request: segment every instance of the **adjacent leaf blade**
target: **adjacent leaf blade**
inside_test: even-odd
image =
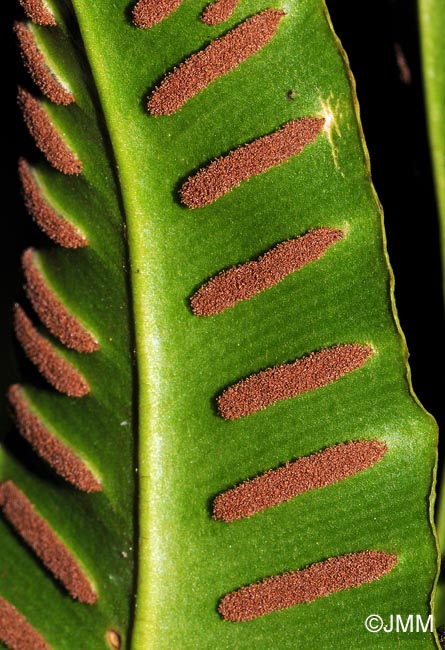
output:
[[[445,73],[443,69],[443,62],[445,55],[445,8],[439,0],[418,0],[423,76],[432,163],[435,182],[436,194],[440,224],[442,259],[444,265],[445,237],[445,132],[443,120],[443,107],[445,103]],[[445,466],[443,462],[439,472],[439,487],[437,523],[438,541],[441,549],[442,561],[442,572],[438,583],[435,607],[436,625],[445,625],[445,579],[443,571],[445,542]]]
[[[25,383],[26,395],[35,411],[50,430],[91,465],[103,483],[103,491],[92,500],[56,477],[42,461],[36,459],[16,432],[11,432],[1,453],[2,479],[12,479],[24,492],[85,567],[98,587],[100,601],[92,607],[73,602],[1,518],[2,569],[1,592],[45,638],[52,648],[66,649],[75,647],[108,648],[104,633],[110,628],[117,629],[125,643],[131,612],[134,574],[133,557],[135,545],[133,512],[135,489],[133,466],[134,440],[131,434],[133,414],[132,397],[133,374],[129,296],[125,274],[126,258],[122,212],[119,203],[114,167],[96,94],[75,22],[69,10],[54,10],[60,28],[32,28],[49,64],[56,62],[60,79],[67,80],[77,102],[66,109],[45,103],[52,120],[84,163],[84,173],[76,179],[63,176],[42,162],[35,165],[35,176],[45,198],[59,214],[88,233],[90,246],[79,250],[66,250],[48,246],[39,251],[39,264],[49,282],[67,308],[81,317],[86,327],[100,338],[101,350],[88,358],[71,351],[65,357],[92,381],[94,395],[80,400],[66,399],[41,382],[38,388]],[[25,376],[35,383],[35,375],[25,366]],[[62,346],[55,344],[60,353],[64,353]],[[23,354],[18,358],[23,367]]]
[[[43,167],[40,173],[60,205],[81,215],[90,246],[87,251],[45,253],[41,267],[51,285],[97,334],[102,349],[89,359],[74,357],[92,386],[92,395],[78,403],[33,390],[35,405],[93,460],[104,479],[103,495],[73,495],[69,489],[54,486],[9,462],[4,473],[24,486],[74,545],[74,527],[90,526],[76,541],[87,565],[95,563],[100,603],[87,613],[51,594],[64,628],[63,640],[45,620],[39,627],[57,647],[104,647],[106,630],[115,626],[129,644],[132,567],[121,573],[119,550],[132,535],[133,494],[132,440],[138,440],[139,532],[137,604],[131,648],[312,648],[315,643],[332,647],[381,647],[382,639],[365,631],[364,620],[370,614],[426,614],[436,566],[436,552],[425,506],[431,490],[436,438],[435,426],[414,399],[406,372],[406,349],[394,314],[380,212],[370,180],[351,77],[320,0],[285,3],[287,14],[273,40],[263,50],[186,103],[181,111],[164,119],[147,115],[144,97],[166,71],[246,17],[269,6],[266,2],[245,1],[229,22],[212,30],[199,21],[199,8],[186,2],[169,19],[147,31],[138,31],[128,23],[127,3],[72,1],[112,145],[108,142],[94,89],[91,100],[73,87],[78,107],[50,112],[83,160],[86,180],[61,180]],[[336,444],[361,439],[385,441],[389,453],[373,468],[329,487],[311,491],[256,516],[228,524],[211,519],[211,502],[216,495],[249,477]],[[244,623],[223,622],[216,609],[223,595],[265,577],[299,569],[327,558],[366,550],[386,551],[399,557],[399,564],[382,580]],[[284,279],[277,286],[212,318],[193,316],[188,300],[198,286],[222,269],[254,258],[278,243],[317,227],[341,229],[346,235],[323,258]],[[215,399],[225,388],[248,375],[339,344],[371,345],[375,352],[363,367],[321,388],[271,406],[261,412],[229,422],[218,416]],[[323,118],[327,128],[301,155],[241,185],[204,209],[186,210],[177,193],[185,179],[214,158],[273,131],[290,120],[309,116]],[[132,303],[139,381],[133,437],[117,426],[130,420],[134,395],[130,361],[131,341],[126,313]],[[121,237],[122,207],[127,225],[132,294],[131,301],[124,276],[125,250]],[[83,121],[97,120],[93,138],[80,133],[77,123],[84,103],[90,108]],[[4,594],[25,610],[27,600],[18,587]],[[385,648],[398,647],[409,639],[397,634],[384,636]],[[91,206],[103,201],[110,212],[91,222]],[[436,647],[431,634],[415,637],[420,648]],[[45,609],[36,602],[29,616],[37,625]],[[70,522],[65,518],[67,502],[76,514]],[[90,529],[100,522],[101,533],[96,540]],[[79,615],[87,617],[83,630],[76,625]],[[7,535],[5,543],[26,555]],[[110,168],[117,162],[119,185]]]

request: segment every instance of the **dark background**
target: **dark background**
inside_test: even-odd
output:
[[[355,75],[364,131],[370,154],[373,181],[384,209],[389,254],[396,281],[395,293],[400,322],[408,343],[414,389],[425,408],[434,415],[442,432],[445,425],[444,375],[445,328],[439,229],[428,143],[422,82],[416,0],[376,0],[372,3],[352,3],[345,0],[328,0],[332,21],[349,57],[352,70]],[[445,436],[440,440],[440,464],[445,463]]]
[[[375,0],[371,3],[328,0],[333,24],[348,54],[356,81],[363,125],[371,159],[373,180],[384,209],[389,252],[396,280],[396,299],[401,323],[408,342],[414,387],[423,405],[443,424],[445,414],[444,385],[444,326],[438,224],[428,147],[421,80],[416,0]],[[7,116],[2,125],[3,185],[3,280],[0,287],[0,331],[2,344],[0,380],[0,395],[4,393],[9,382],[15,378],[12,348],[11,322],[11,305],[20,288],[19,258],[24,247],[40,240],[41,236],[24,212],[20,197],[16,173],[17,159],[29,150],[35,155],[18,114],[15,103],[17,80],[25,79],[15,48],[15,39],[11,31],[13,19],[21,14],[15,3],[8,0],[2,8],[1,40],[6,50],[2,68],[3,106]]]
[[[425,407],[443,424],[445,414],[444,393],[444,325],[438,221],[424,112],[417,17],[417,2],[413,0],[379,0],[372,3],[351,3],[344,0],[328,0],[333,24],[349,56],[352,70],[355,75],[364,131],[370,153],[373,181],[384,209],[389,253],[396,280],[396,298],[400,321],[408,343],[414,388]],[[401,51],[407,67],[397,61]]]

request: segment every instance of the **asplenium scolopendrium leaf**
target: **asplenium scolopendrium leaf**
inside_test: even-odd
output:
[[[37,21],[57,24],[15,28],[36,80],[57,105],[20,90],[20,101],[28,127],[49,162],[20,166],[27,206],[48,235],[60,244],[25,253],[23,262],[28,302],[15,309],[16,331],[22,346],[49,382],[37,388],[32,382],[13,387],[8,395],[20,430],[40,458],[22,463],[17,443],[2,451],[1,617],[3,639],[14,649],[27,647],[19,635],[39,633],[31,642],[61,649],[127,647],[133,650],[183,648],[362,648],[437,647],[432,632],[371,634],[363,624],[370,614],[427,617],[438,558],[429,516],[436,438],[435,426],[413,397],[406,365],[406,349],[395,314],[379,206],[372,187],[349,68],[321,0],[221,3],[200,19],[205,2],[138,2],[134,15],[128,2],[74,0],[46,5],[22,1]],[[34,39],[47,65],[66,86],[64,91],[43,78],[42,60],[34,53]],[[236,9],[225,22],[215,22],[224,9]]]

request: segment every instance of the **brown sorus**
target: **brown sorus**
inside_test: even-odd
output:
[[[0,486],[0,505],[7,520],[48,569],[63,585],[73,598],[90,605],[96,602],[97,596],[88,579],[76,559],[58,537],[43,517],[36,513],[33,505],[23,493],[12,481],[7,481]]]
[[[106,634],[106,638],[109,644],[113,649],[120,650],[121,646],[121,637],[117,631],[111,629],[109,630],[108,630]]]
[[[311,602],[334,593],[375,581],[389,573],[398,562],[398,558],[394,555],[379,551],[368,550],[330,558],[321,562],[313,564],[305,569],[267,578],[261,582],[242,588],[225,596],[221,601],[218,608],[219,612],[225,620],[236,622],[247,621],[272,612],[288,608],[299,604]]]
[[[320,228],[311,230],[303,236],[283,242],[268,251],[257,260],[236,266],[222,272],[201,286],[191,299],[191,307],[194,314],[198,316],[208,316],[218,314],[241,301],[249,299],[261,292],[277,284],[287,276],[311,262],[320,259],[331,245],[343,238],[343,232],[337,229],[329,228]]]
[[[68,105],[74,102],[74,95],[65,89],[48,68],[45,62],[44,56],[38,48],[34,37],[31,31],[22,23],[16,21],[14,28],[19,44],[22,58],[25,66],[28,70],[33,80],[44,95],[51,101],[60,105]]]
[[[86,381],[82,376],[71,364],[56,353],[49,341],[40,335],[21,307],[17,303],[14,307],[14,327],[17,338],[29,360],[34,363],[45,379],[58,391],[71,397],[82,397],[88,394],[90,389]]]
[[[220,414],[223,418],[230,420],[249,415],[266,408],[277,401],[294,397],[306,392],[320,388],[337,380],[346,374],[361,367],[374,351],[371,346],[356,344],[344,344],[314,352],[293,362],[272,367],[252,375],[228,388],[218,399],[218,406]]]
[[[327,486],[343,480],[371,467],[381,460],[387,451],[387,444],[374,440],[358,440],[333,446],[306,457],[300,458],[277,469],[272,469],[221,494],[214,500],[213,519],[228,522],[247,517],[266,509],[277,505],[307,491]]]
[[[0,597],[0,641],[6,645],[11,650],[50,650],[50,646],[46,642],[40,634],[12,604]]]
[[[55,26],[56,24],[55,18],[49,9],[42,0],[19,0],[20,4],[24,10],[26,16],[36,24],[44,26]]]
[[[71,315],[46,283],[35,263],[33,249],[27,249],[22,258],[22,265],[26,281],[26,293],[34,309],[47,329],[67,347],[81,353],[91,353],[100,349],[97,341],[85,329],[75,317]]]
[[[169,15],[173,12],[181,5],[183,0],[139,0],[133,9],[133,22],[137,27],[144,28],[149,28],[165,19]]]
[[[84,247],[88,245],[88,239],[82,234],[64,218],[59,215],[55,211],[46,201],[43,197],[36,181],[27,162],[22,158],[19,162],[19,176],[21,183],[23,196],[26,208],[32,218],[45,234],[56,243],[66,248],[76,249]]]
[[[220,38],[214,40],[204,49],[192,55],[166,76],[159,86],[155,89],[148,102],[148,111],[154,115],[170,115],[181,108],[186,102],[216,79],[230,71],[264,47],[274,36],[281,18],[285,15],[283,11],[273,9],[269,9],[250,18],[243,23]]]
[[[51,165],[60,172],[70,175],[77,175],[81,173],[82,169],[82,164],[64,142],[61,136],[51,121],[47,113],[37,100],[29,92],[22,88],[19,88],[18,95],[18,102],[28,129],[36,144]]]
[[[206,7],[202,15],[202,21],[209,25],[216,25],[229,19],[232,15],[237,7],[239,0],[216,0]]]
[[[213,202],[246,180],[262,173],[285,162],[290,158],[300,153],[309,144],[314,140],[324,125],[324,118],[303,118],[296,120],[292,120],[273,133],[259,138],[250,143],[233,150],[228,154],[216,159],[207,167],[201,169],[194,175],[189,177],[180,190],[180,196],[183,203],[190,208],[202,207]]]
[[[32,447],[37,454],[42,458],[53,468],[55,472],[79,490],[90,493],[102,490],[101,484],[78,456],[46,429],[41,420],[32,411],[19,385],[14,385],[9,388],[8,395],[8,400],[13,412],[14,419],[19,431]]]

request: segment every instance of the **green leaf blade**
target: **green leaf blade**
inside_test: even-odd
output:
[[[410,641],[404,634],[373,635],[363,628],[367,615],[426,614],[436,568],[436,552],[427,513],[435,459],[436,427],[414,399],[406,371],[406,351],[395,314],[380,212],[370,180],[351,78],[321,1],[286,2],[287,13],[274,40],[262,51],[188,102],[179,113],[162,119],[147,115],[143,98],[167,70],[242,19],[269,6],[264,2],[246,1],[230,22],[211,30],[199,22],[197,7],[187,2],[166,21],[148,31],[137,30],[127,22],[127,3],[73,2],[113,148],[104,139],[99,166],[84,138],[85,173],[100,205],[104,195],[111,211],[87,229],[91,242],[85,263],[60,251],[47,253],[42,261],[53,286],[97,328],[103,348],[96,359],[71,357],[92,383],[92,396],[74,406],[79,418],[66,425],[68,401],[51,395],[39,397],[39,409],[58,421],[66,436],[77,427],[79,440],[92,430],[91,457],[105,479],[103,495],[98,495],[96,512],[85,495],[73,496],[79,519],[101,523],[113,533],[107,543],[102,533],[95,544],[83,533],[84,553],[92,561],[99,546],[106,550],[96,570],[104,598],[100,616],[89,612],[92,627],[80,632],[86,647],[95,647],[115,619],[124,638],[130,626],[131,569],[121,575],[115,550],[132,536],[133,494],[132,440],[138,440],[138,583],[132,649],[313,647],[396,648]],[[271,468],[339,443],[357,439],[380,439],[387,443],[389,452],[377,466],[337,484],[307,493],[248,519],[228,524],[211,520],[211,499],[226,489]],[[247,584],[335,556],[369,549],[382,550],[399,556],[399,565],[379,581],[238,625],[221,620],[216,608],[223,595]],[[341,343],[371,344],[376,352],[363,367],[329,385],[230,423],[217,414],[216,398],[228,386],[250,374]],[[247,182],[203,209],[187,210],[179,201],[178,190],[184,180],[214,158],[275,130],[288,121],[303,116],[324,116],[337,122],[291,161]],[[346,236],[319,260],[286,278],[279,285],[212,318],[198,318],[191,313],[189,299],[198,286],[224,268],[251,260],[277,243],[322,226],[341,228]],[[22,476],[39,503],[55,498],[61,509],[67,490],[42,489],[40,481]],[[131,333],[127,319],[132,308],[140,394],[136,405],[131,376]],[[119,235],[124,211],[127,224],[132,296],[120,268],[125,262],[125,247]],[[126,410],[129,419],[137,407],[132,437],[118,428]],[[432,634],[416,634],[413,643],[420,648],[436,648]],[[83,280],[70,280],[69,273],[76,263],[87,271]],[[117,597],[108,573],[111,567],[124,586]],[[74,647],[74,627],[70,621],[62,647]],[[82,142],[68,118],[65,127],[76,145]],[[60,203],[65,206],[66,181],[60,181]],[[78,199],[87,211],[90,202],[87,190]],[[91,301],[88,285],[105,299]],[[67,525],[62,512],[54,520],[61,529]],[[120,186],[110,170],[115,158]],[[11,465],[6,474],[23,475]],[[86,643],[90,628],[96,645]],[[102,450],[103,435],[110,434],[106,447]]]

